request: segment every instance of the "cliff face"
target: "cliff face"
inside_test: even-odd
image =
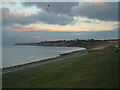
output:
[[[109,41],[101,40],[95,40],[91,39],[89,40],[68,40],[54,41],[47,41],[36,43],[18,43],[13,45],[27,45],[40,46],[55,46],[68,47],[82,47],[89,48],[94,47],[101,44],[106,43]]]

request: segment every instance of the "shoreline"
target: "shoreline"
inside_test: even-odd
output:
[[[80,50],[66,53],[62,54],[58,55],[60,56],[55,57],[42,60],[38,61],[31,62],[24,64],[17,65],[8,67],[2,68],[2,74],[16,71],[21,70],[28,68],[34,67],[37,66],[42,65],[53,62],[60,61],[67,59],[68,59],[80,56],[81,55],[86,55],[88,53],[87,49],[83,49],[85,50]]]

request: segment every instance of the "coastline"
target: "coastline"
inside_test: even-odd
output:
[[[36,61],[24,64],[22,64],[14,66],[2,68],[2,74],[16,71],[21,70],[27,68],[29,68],[37,66],[42,65],[53,62],[60,61],[67,59],[68,59],[80,56],[81,55],[86,55],[88,53],[87,49],[83,49],[85,50],[80,50],[66,53],[62,54],[61,54],[58,56],[53,58],[43,59],[45,60]]]

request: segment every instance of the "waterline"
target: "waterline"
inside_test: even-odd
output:
[[[3,47],[3,61],[2,66],[3,66],[2,68],[14,66],[22,64],[24,64],[37,61],[45,60],[45,59],[57,57],[61,54],[62,54],[66,53],[80,50],[84,50],[86,48],[76,47],[48,47],[34,46],[36,47],[32,46],[34,47],[30,46],[9,46],[11,47],[7,46],[9,47]]]

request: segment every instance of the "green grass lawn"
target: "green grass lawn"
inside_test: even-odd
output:
[[[3,88],[117,88],[118,86],[118,55],[112,48],[108,48],[103,50],[97,51],[89,52],[89,54],[82,56],[77,57],[72,59],[61,61],[55,62],[40,66],[35,66],[37,67],[30,68],[23,70],[10,73],[3,74]]]

